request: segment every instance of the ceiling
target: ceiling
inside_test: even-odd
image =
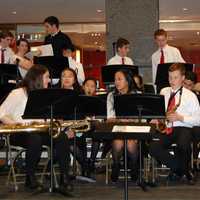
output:
[[[171,20],[169,19],[178,20],[200,20],[200,1],[198,0],[160,0],[160,19],[163,20]]]
[[[58,16],[62,22],[94,22],[98,21],[102,22],[105,21],[105,0],[33,0],[7,0],[5,1],[1,0],[0,17],[0,23],[41,23],[46,16],[53,15]],[[196,20],[200,20],[200,12],[199,14],[200,6],[200,0],[160,0],[160,20],[179,19]],[[97,12],[98,9],[103,10],[103,12]]]
[[[105,17],[104,12],[100,13],[97,12],[98,8],[104,10],[105,4],[105,0],[4,0],[6,1],[1,0],[0,17],[0,23],[39,23],[43,22],[44,18],[47,16],[54,15],[59,18],[61,22],[77,22],[104,21]]]

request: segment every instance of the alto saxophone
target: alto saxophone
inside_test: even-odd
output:
[[[174,106],[174,108],[166,112],[166,118],[162,120],[159,120],[159,123],[158,123],[156,128],[159,132],[164,133],[165,133],[167,126],[167,125],[169,122],[167,119],[167,115],[171,114],[176,112],[177,108],[179,107],[181,103],[182,91],[182,87],[178,90],[180,90],[180,94],[178,103]]]
[[[35,122],[31,123],[24,124],[4,125],[0,125],[0,136],[1,134],[8,135],[16,134],[29,133],[40,133],[49,134],[51,129],[51,123],[49,122],[40,123],[38,122]],[[87,120],[67,120],[65,121],[54,121],[52,125],[52,132],[53,138],[57,138],[63,131],[70,130],[74,131],[75,133],[78,132],[86,132],[90,130],[91,129],[91,125],[89,121]]]

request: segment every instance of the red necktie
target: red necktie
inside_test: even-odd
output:
[[[5,53],[4,55],[5,49],[1,49],[1,63],[4,64],[5,60]]]
[[[165,62],[163,49],[161,49],[160,64],[164,64]]]
[[[172,92],[170,99],[169,100],[169,104],[167,110],[167,112],[173,111],[173,110],[175,106],[175,96]],[[173,124],[172,122],[172,127],[167,127],[166,130],[166,135],[171,135],[173,131]]]
[[[125,63],[125,59],[126,58],[122,57],[122,62],[123,66]]]

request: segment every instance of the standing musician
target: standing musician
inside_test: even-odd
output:
[[[78,62],[72,57],[74,52],[75,52],[75,49],[73,45],[70,47],[64,46],[63,49],[63,56],[68,58],[69,64],[69,68],[71,68],[76,72],[78,81],[80,85],[82,85],[85,79],[85,75],[84,71],[83,66],[80,62]]]
[[[159,135],[159,141],[155,141],[150,144],[150,154],[163,164],[170,168],[171,171],[168,177],[171,181],[175,178],[179,179],[185,174],[189,184],[194,184],[193,175],[191,174],[189,165],[191,156],[191,145],[192,137],[191,128],[194,126],[199,124],[200,108],[198,100],[195,94],[189,90],[183,87],[183,82],[185,78],[185,68],[183,64],[178,63],[170,66],[169,71],[169,79],[170,87],[163,88],[161,91],[161,95],[164,95],[165,99],[166,114],[167,126],[162,135]],[[169,148],[174,142],[177,146],[173,156],[171,153],[170,155]]]
[[[131,58],[127,57],[128,54],[130,50],[130,43],[127,39],[121,38],[120,38],[117,40],[116,47],[117,52],[115,56],[111,58],[110,59],[107,64],[108,65],[132,65],[134,64]]]
[[[48,35],[45,38],[44,44],[51,44],[53,49],[54,56],[59,57],[63,57],[63,47],[71,48],[72,44],[72,42],[70,38],[67,35],[60,31],[59,26],[60,23],[59,22],[58,18],[54,16],[48,16],[44,21],[45,30]]]
[[[0,119],[3,124],[11,125],[29,123],[34,121],[32,120],[23,120],[22,118],[26,105],[29,93],[34,90],[39,89],[47,88],[50,81],[49,76],[49,72],[47,68],[43,66],[38,65],[34,65],[28,72],[23,80],[20,84],[18,88],[13,90],[8,96],[0,107]],[[30,132],[25,134],[14,134],[10,136],[10,142],[12,145],[21,146],[26,148],[26,176],[25,187],[35,190],[41,188],[35,177],[35,173],[38,162],[40,159],[42,149],[42,145],[50,145],[50,136],[47,134],[35,134]],[[68,173],[69,165],[68,136],[64,133],[54,140],[54,145],[55,161],[58,161],[60,168],[60,185],[59,190],[63,193],[68,194],[68,190],[70,185]],[[39,120],[39,122],[44,122],[44,120]]]
[[[167,32],[163,29],[159,29],[155,31],[154,36],[155,41],[158,47],[158,50],[153,53],[152,58],[152,73],[153,85],[155,82],[156,76],[158,64],[181,62],[179,63],[185,63],[184,59],[183,59],[179,50],[175,47],[169,46],[168,43],[168,37]]]
[[[13,64],[14,62],[14,53],[10,47],[9,46],[11,43],[12,38],[11,37],[11,33],[9,32],[1,32],[0,35],[0,64]]]
[[[115,89],[114,91],[109,93],[107,99],[107,115],[108,121],[115,121],[116,117],[114,105],[114,95],[122,95],[126,94],[137,93],[136,86],[133,81],[132,75],[130,71],[121,69],[115,73]],[[111,176],[112,182],[117,182],[118,180],[120,169],[120,158],[121,158],[124,146],[124,140],[118,139],[114,139],[112,143],[112,151],[113,163],[112,172]],[[131,177],[133,181],[136,181],[138,177],[137,163],[138,159],[138,145],[136,140],[129,139],[127,142],[128,155],[130,163],[131,173]]]

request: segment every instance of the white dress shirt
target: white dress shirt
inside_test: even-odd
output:
[[[108,120],[110,118],[115,118],[116,116],[115,110],[114,107],[114,92],[110,92],[107,96],[107,116]]]
[[[22,78],[23,79],[28,71],[29,70],[27,70],[23,68],[19,65],[18,64],[18,69],[20,74]],[[14,55],[15,60],[18,59],[21,61],[25,60],[25,58],[23,58],[17,55]]]
[[[189,90],[183,87],[182,91],[181,102],[180,107],[179,105],[176,111],[176,112],[184,117],[184,118],[183,122],[179,121],[173,122],[173,127],[181,126],[182,127],[190,127],[190,128],[194,126],[200,125],[200,107],[199,102],[195,94]],[[163,88],[160,93],[162,95],[164,95],[165,99],[165,107],[167,111],[168,103],[169,99],[172,92],[174,92],[171,87],[165,87],[167,88]],[[179,101],[180,93],[180,91],[176,93],[175,98],[175,105],[177,105]]]
[[[73,69],[77,74],[78,81],[81,86],[84,81],[85,79],[85,76],[83,66],[82,64],[75,61],[72,57],[68,57],[69,65],[69,67]]]
[[[107,64],[108,65],[121,65],[122,63],[122,57],[117,54],[113,57],[111,58],[110,59]],[[127,57],[124,57],[124,64],[127,65],[134,65],[134,64],[131,58]]]
[[[8,47],[4,48],[3,49],[0,45],[0,63],[2,63],[1,58],[1,50],[4,49],[5,49],[4,52],[4,64],[14,64],[15,60],[14,55],[15,55],[11,48]]]
[[[28,123],[34,121],[32,120],[26,120],[22,119],[22,117],[24,113],[28,97],[27,96],[26,92],[23,88],[20,88],[12,90],[8,96],[5,100],[1,105],[0,108],[0,121],[4,116],[8,117],[14,121],[14,122],[19,123]],[[42,121],[40,120],[33,120],[36,121]]]
[[[167,45],[163,48],[164,58],[164,62],[167,63],[174,63],[176,62],[185,63],[184,59],[182,57],[180,52],[177,48]],[[158,63],[159,65],[160,63],[161,51],[160,47],[156,52],[153,53],[152,58],[152,79],[154,84],[155,82],[157,70]]]

